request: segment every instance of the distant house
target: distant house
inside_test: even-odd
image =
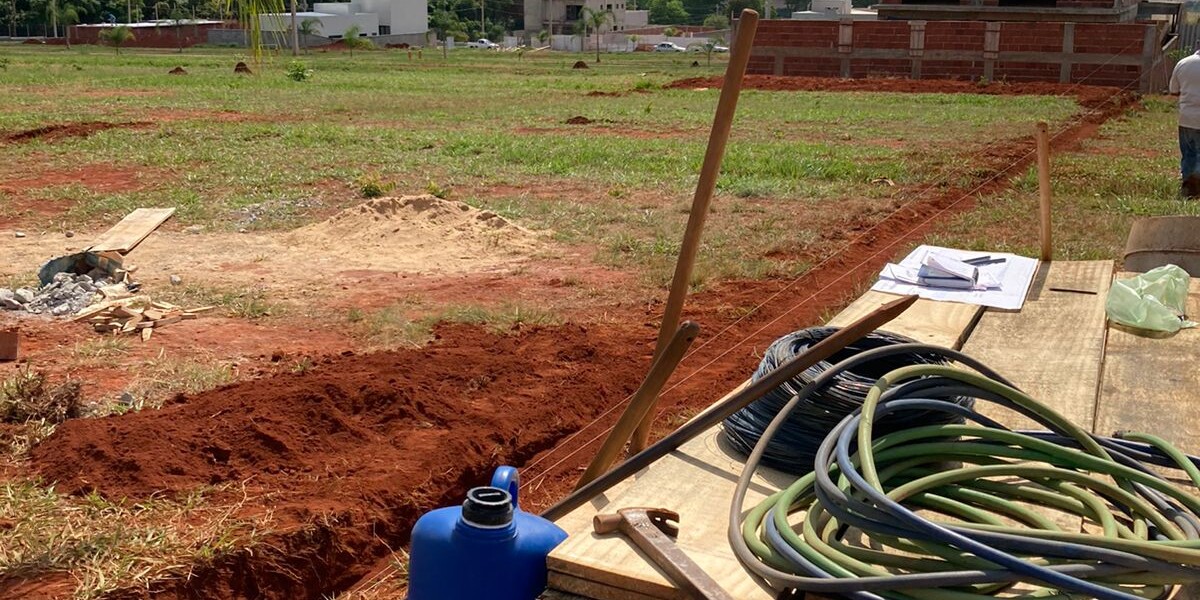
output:
[[[319,35],[333,39],[340,39],[350,27],[357,25],[361,35],[370,37],[406,34],[425,34],[428,30],[427,0],[354,0],[350,2],[318,2],[313,4],[311,11],[296,13],[297,24],[306,19],[314,19],[320,22]],[[279,32],[291,31],[291,13],[265,14],[261,21],[262,31]]]
[[[612,16],[604,27],[604,31],[623,32],[626,28],[626,0],[524,0],[524,14],[525,32],[533,34],[545,30],[555,34],[574,34],[573,29],[583,13],[584,8],[598,12],[610,12]]]

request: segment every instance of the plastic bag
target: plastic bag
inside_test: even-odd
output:
[[[1109,319],[1118,323],[1142,329],[1174,333],[1183,328],[1195,327],[1197,323],[1187,320],[1185,313],[1190,279],[1188,273],[1177,265],[1164,265],[1130,279],[1114,280],[1106,301],[1106,311]]]

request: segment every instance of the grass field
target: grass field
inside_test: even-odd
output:
[[[659,86],[681,77],[718,72],[719,66],[690,68],[690,59],[653,55],[613,56],[587,70],[569,69],[578,56],[452,53],[449,62],[434,54],[409,61],[406,52],[318,53],[301,58],[315,71],[310,82],[291,82],[284,73],[288,58],[275,58],[252,77],[234,76],[231,66],[240,55],[224,50],[115,55],[97,47],[73,52],[11,49],[9,69],[0,73],[0,130],[24,130],[56,123],[95,121],[156,124],[152,127],[113,129],[69,143],[27,143],[2,150],[10,164],[35,160],[45,169],[137,169],[148,173],[142,189],[107,194],[78,184],[40,188],[35,199],[71,202],[62,219],[77,224],[118,217],[136,206],[169,204],[178,207],[177,222],[230,229],[291,227],[304,220],[314,206],[344,203],[370,182],[407,194],[432,190],[554,232],[560,241],[598,246],[601,261],[621,267],[650,267],[658,281],[680,233],[680,214],[695,184],[718,91],[662,90]],[[879,210],[910,186],[956,181],[972,151],[1036,119],[1063,121],[1078,109],[1068,98],[812,93],[745,92],[718,188],[723,199],[717,208],[739,217],[714,221],[702,271],[716,277],[793,273],[804,266],[760,259],[776,247],[793,248],[814,240],[813,231],[780,214],[803,215],[818,228],[829,203],[851,202],[868,211]],[[574,115],[597,121],[589,126],[563,124]],[[177,64],[189,69],[186,77],[165,74]],[[622,96],[587,96],[591,92],[617,92]]]
[[[138,206],[176,206],[178,212],[159,234],[178,246],[178,264],[196,266],[181,288],[164,284],[167,266],[144,264],[150,294],[187,305],[218,304],[225,316],[187,323],[144,344],[40,320],[29,363],[60,378],[81,380],[97,415],[155,408],[175,392],[196,393],[243,377],[318,370],[321,355],[424,343],[441,320],[478,324],[482,335],[578,320],[597,326],[625,319],[636,334],[662,292],[676,256],[717,98],[717,90],[664,89],[672,80],[722,73],[724,56],[705,67],[702,55],[605,55],[599,65],[587,54],[426,53],[419,58],[402,51],[312,53],[300,58],[314,73],[308,82],[286,77],[290,57],[274,56],[251,77],[232,73],[238,50],[195,48],[187,52],[0,46],[0,246],[0,257],[26,243],[70,229],[96,234]],[[923,194],[944,193],[975,200],[974,208],[942,222],[926,242],[1036,254],[1036,176],[1022,172],[996,193],[970,198],[972,184],[991,174],[983,164],[989,150],[1026,136],[1041,118],[1061,130],[1083,112],[1069,97],[747,91],[743,93],[693,285],[697,291],[793,277],[843,248],[847,240]],[[182,498],[135,501],[64,495],[22,470],[29,445],[53,431],[53,423],[40,423],[0,456],[13,457],[0,491],[0,570],[69,581],[75,597],[90,598],[180,575],[272,532],[271,513],[240,514],[246,490],[203,489]],[[263,257],[248,247],[244,263],[210,265],[192,242],[232,246],[275,237],[361,201],[370,192],[431,193],[495,212],[525,227],[546,232],[547,246],[518,267],[458,278],[413,276],[417,283],[319,271],[283,281],[228,280]],[[1056,259],[1118,259],[1132,219],[1161,214],[1200,214],[1196,204],[1177,200],[1174,105],[1153,96],[1054,159]],[[100,122],[118,125],[84,137],[18,136],[40,128]],[[28,282],[35,262],[0,261],[0,286]],[[316,281],[321,292],[282,302],[275,294]],[[357,597],[402,598],[403,582]],[[135,403],[111,407],[122,390],[134,394]],[[8,234],[17,228],[30,235],[24,243]],[[176,65],[188,69],[186,76],[166,75]],[[8,429],[0,429],[0,443],[14,442]],[[194,239],[179,230],[203,226]]]

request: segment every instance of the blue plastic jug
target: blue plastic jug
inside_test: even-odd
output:
[[[423,515],[413,527],[410,554],[408,600],[474,600],[480,598],[495,600],[535,600],[546,587],[547,576],[546,557],[552,549],[567,538],[566,532],[549,521],[520,510],[518,504],[518,475],[515,467],[503,466],[495,471],[490,486],[470,489],[462,506],[441,508]]]

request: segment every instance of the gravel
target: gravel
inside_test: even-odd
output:
[[[78,275],[67,273],[59,273],[54,276],[52,282],[35,290],[27,288],[10,289],[0,288],[0,309],[25,311],[31,313],[63,316],[76,313],[90,305],[101,287],[112,283],[105,275],[94,272],[89,275]]]

